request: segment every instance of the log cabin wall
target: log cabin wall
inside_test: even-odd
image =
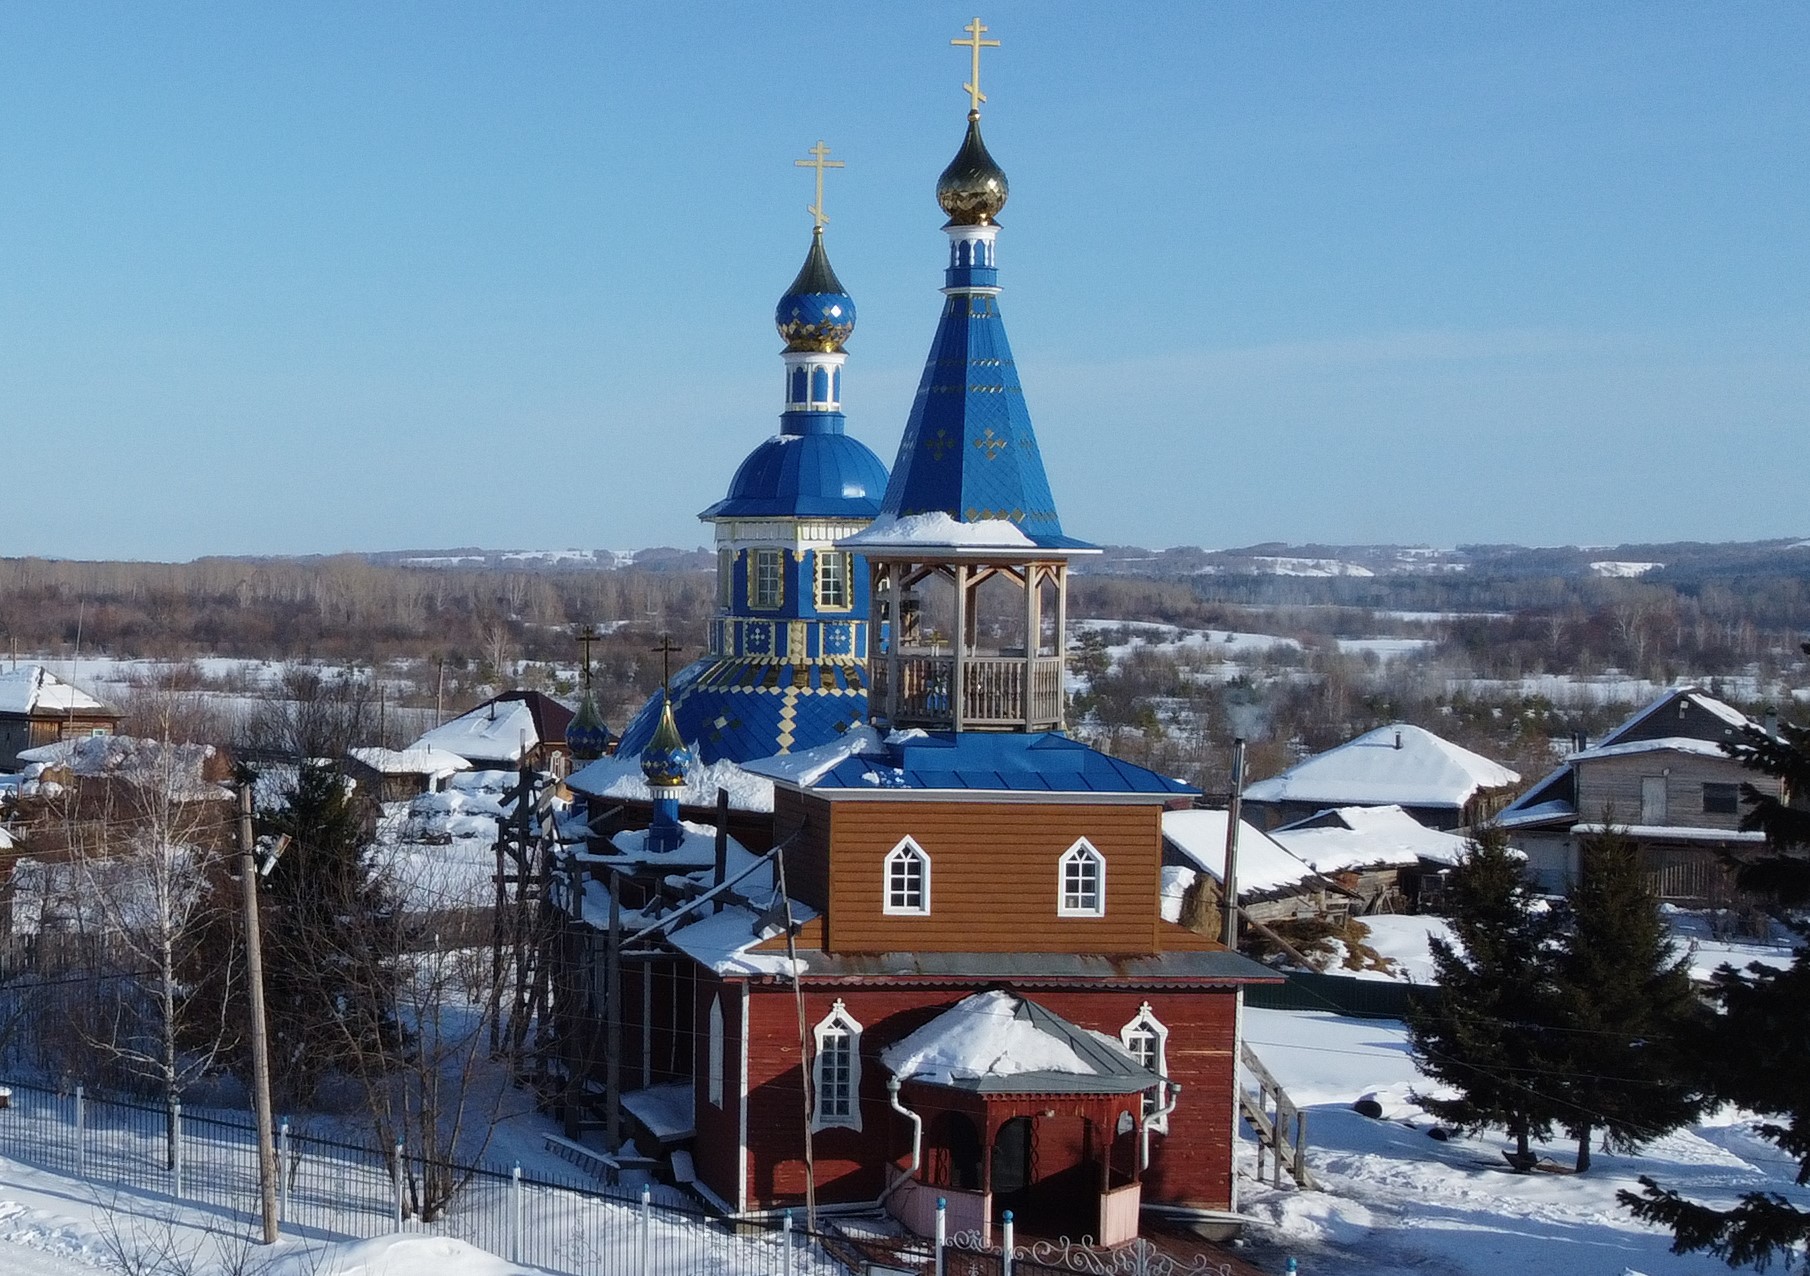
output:
[[[1779,787],[1777,779],[1749,770],[1732,759],[1677,752],[1656,752],[1588,759],[1576,763],[1579,818],[1587,822],[1610,822],[1622,825],[1653,824],[1734,830],[1739,828],[1739,807],[1733,811],[1706,810],[1705,785],[1738,785],[1749,782],[1763,792],[1777,797]],[[1646,780],[1663,781],[1665,809],[1661,818],[1649,820],[1650,810],[1643,812],[1643,787]]]
[[[1159,950],[1156,929],[1160,914],[1161,806],[1156,804],[1058,803],[986,803],[947,801],[862,801],[831,802],[829,865],[828,947],[837,952],[931,951],[1149,953]],[[1098,917],[1058,916],[1059,859],[1083,837],[1105,858],[1105,913]],[[930,859],[930,911],[922,915],[888,915],[884,909],[884,859],[908,835]]]
[[[701,1182],[732,1208],[738,1207],[742,1168],[741,1135],[743,1097],[741,1093],[744,983],[721,980],[700,971],[695,984],[691,1037],[694,1063],[694,1139],[692,1143],[694,1166]],[[712,1103],[709,1059],[710,1013],[713,1000],[719,1005],[723,1023],[722,1104]]]

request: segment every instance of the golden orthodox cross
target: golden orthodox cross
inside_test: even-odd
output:
[[[670,681],[670,657],[684,649],[672,642],[670,634],[662,632],[660,644],[651,650],[662,655],[662,689],[669,689]]]
[[[980,104],[987,99],[980,89],[981,49],[988,47],[1001,47],[998,40],[985,40],[981,37],[989,30],[977,16],[963,29],[969,33],[970,39],[952,39],[951,46],[966,46],[972,48],[972,79],[962,87],[971,95],[971,110],[978,112]]]
[[[826,159],[831,150],[821,138],[809,152],[813,158],[795,160],[795,166],[816,169],[815,182],[816,202],[806,210],[814,216],[814,224],[820,228],[829,220],[823,211],[823,185],[825,169],[846,167],[843,161],[833,161]]]

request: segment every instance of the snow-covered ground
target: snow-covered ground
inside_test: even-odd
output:
[[[1321,1191],[1253,1184],[1255,1144],[1241,1142],[1241,1207],[1255,1219],[1246,1254],[1266,1270],[1281,1270],[1281,1255],[1296,1256],[1303,1274],[1439,1273],[1443,1276],[1506,1276],[1529,1271],[1548,1276],[1725,1276],[1729,1268],[1710,1256],[1672,1256],[1669,1235],[1636,1222],[1616,1201],[1617,1189],[1638,1190],[1636,1178],[1644,1173],[1697,1199],[1727,1204],[1744,1191],[1774,1190],[1804,1208],[1810,1194],[1791,1183],[1795,1167],[1732,1112],[1659,1140],[1635,1156],[1597,1152],[1589,1173],[1510,1173],[1500,1154],[1506,1136],[1436,1141],[1426,1133],[1433,1123],[1409,1096],[1426,1083],[1415,1068],[1401,1023],[1312,1013],[1246,1009],[1244,1038],[1298,1104],[1308,1112],[1309,1165]],[[1561,1167],[1571,1166],[1576,1148],[1560,1142],[1539,1149]],[[1382,1104],[1382,1119],[1361,1117],[1350,1105],[1366,1095]]]

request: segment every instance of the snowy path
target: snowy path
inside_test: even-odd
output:
[[[15,1276],[94,1276],[96,1268],[62,1256],[39,1250],[14,1241],[0,1241],[0,1270]]]

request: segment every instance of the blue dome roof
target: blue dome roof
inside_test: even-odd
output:
[[[588,761],[604,756],[613,738],[598,709],[591,691],[587,685],[578,709],[568,726],[565,737],[568,749],[575,760]]]
[[[775,324],[789,351],[841,352],[855,325],[856,312],[853,300],[843,287],[830,265],[823,246],[822,227],[814,231],[812,246],[798,275],[776,306]]]
[[[873,519],[889,482],[886,467],[866,445],[842,432],[840,413],[788,413],[783,420],[784,433],[767,439],[746,458],[734,476],[725,499],[702,511],[701,518],[806,517]]]
[[[692,742],[697,759],[707,765],[726,760],[739,763],[825,744],[868,715],[864,663],[855,660],[783,661],[727,656],[706,656],[673,675],[669,696],[678,735]],[[655,746],[667,700],[656,692],[623,730],[617,757],[644,759]]]
[[[659,706],[658,722],[652,740],[641,753],[642,770],[650,786],[666,788],[682,786],[694,754],[686,745],[674,721],[669,694],[663,691],[657,699]]]

